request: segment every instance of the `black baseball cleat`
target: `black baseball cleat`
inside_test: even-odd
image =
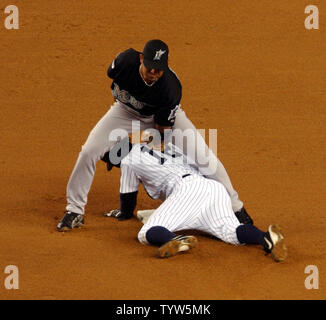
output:
[[[275,225],[270,225],[267,232],[266,233],[264,239],[264,245],[263,243],[264,250],[267,254],[271,253],[273,258],[276,262],[280,262],[285,260],[287,257],[288,253],[287,248],[284,242],[284,237],[279,227]]]
[[[242,207],[240,211],[235,212],[235,214],[239,222],[243,224],[248,224],[253,225],[253,220],[249,215],[244,207]]]
[[[73,228],[77,228],[81,227],[84,223],[84,215],[75,213],[70,211],[66,211],[64,216],[57,226],[57,230],[61,232],[64,231],[69,231],[73,229]]]

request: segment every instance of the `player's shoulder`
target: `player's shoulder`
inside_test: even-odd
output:
[[[130,48],[124,51],[125,55],[130,57],[133,58],[137,57],[138,60],[139,58],[139,54],[140,54],[142,53],[132,48]]]
[[[182,89],[181,81],[180,80],[176,73],[170,68],[167,69],[169,70],[167,70],[162,78],[163,81],[164,95],[168,97],[173,100],[179,100],[181,99]]]
[[[178,76],[174,70],[169,67],[165,73],[165,80],[167,83],[176,87],[182,87],[181,82]]]
[[[115,79],[129,71],[130,72],[137,68],[139,64],[140,59],[139,56],[140,52],[137,51],[132,48],[130,48],[117,54],[110,66],[107,72],[109,78]]]
[[[130,48],[126,50],[121,52],[117,55],[117,59],[121,60],[120,61],[120,62],[131,63],[139,62],[139,54],[141,53],[132,48]]]

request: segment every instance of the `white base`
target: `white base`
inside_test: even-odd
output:
[[[141,221],[144,225],[153,213],[156,210],[154,209],[149,209],[147,210],[138,210],[137,213],[137,219]]]

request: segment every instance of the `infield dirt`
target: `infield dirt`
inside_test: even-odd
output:
[[[1,108],[0,170],[1,174],[0,195],[0,299],[325,299],[326,239],[325,227],[326,153],[325,72],[326,64],[325,1],[314,1],[320,12],[320,29],[307,31],[304,27],[306,1],[242,1],[167,1],[62,1],[16,1],[20,11],[20,30],[8,30],[0,24],[0,86]],[[218,128],[218,155],[227,169],[233,184],[258,227],[265,229],[274,222],[283,228],[290,255],[284,263],[276,263],[258,247],[248,246],[236,247],[199,235],[198,247],[191,252],[164,260],[156,258],[156,248],[140,245],[136,237],[142,223],[134,219],[122,222],[103,217],[104,210],[119,208],[119,169],[107,174],[104,164],[99,162],[86,209],[86,227],[70,233],[57,233],[55,227],[65,208],[65,188],[81,147],[93,127],[113,102],[106,71],[116,54],[131,47],[140,51],[148,39],[159,38],[167,42],[170,48],[170,64],[183,84],[182,107],[197,127],[203,129]],[[3,285],[5,267],[10,264],[18,266],[20,274],[20,290],[6,290]],[[307,275],[303,272],[309,264],[319,268],[319,290],[306,290],[304,283]],[[137,209],[155,208],[160,202],[151,200],[142,189]],[[0,0],[0,13],[10,3]]]

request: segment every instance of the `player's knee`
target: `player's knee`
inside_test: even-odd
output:
[[[140,243],[145,244],[149,244],[148,240],[147,242],[146,234],[148,230],[148,228],[144,228],[144,227],[139,231],[138,235],[138,239]]]
[[[227,243],[234,245],[240,245],[240,243],[237,236],[236,230],[238,226],[236,225],[234,226],[224,226],[221,233],[222,235],[222,240]]]
[[[146,231],[146,235],[145,236],[148,243],[152,245],[159,246],[160,246],[168,242],[173,239],[177,235],[162,226],[158,225],[157,226],[153,226]]]
[[[225,241],[226,242],[233,245],[240,245],[240,243],[238,239],[237,240],[236,235],[237,234],[233,233],[229,235],[228,235],[227,239],[229,240]]]

